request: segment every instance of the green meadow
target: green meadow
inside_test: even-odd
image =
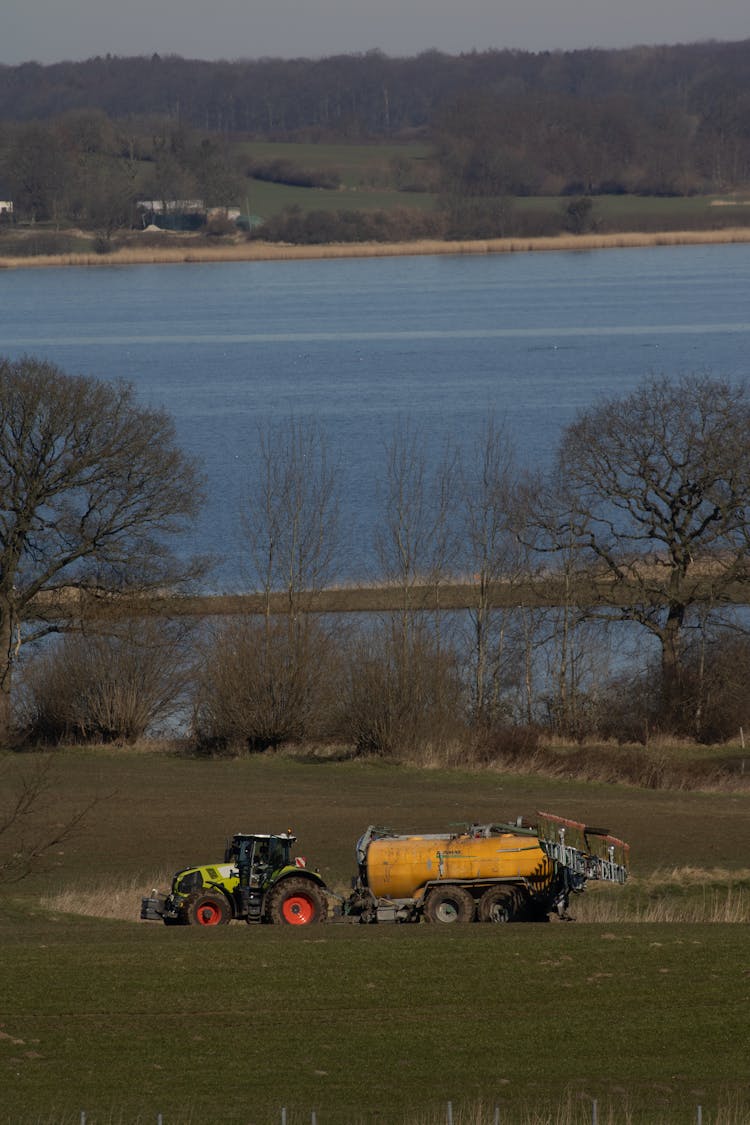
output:
[[[750,794],[658,791],[498,773],[422,770],[379,763],[275,755],[210,761],[165,750],[66,750],[55,753],[44,807],[29,831],[41,832],[95,797],[83,827],[36,876],[4,888],[0,903],[0,1030],[1,1122],[80,1125],[152,1121],[266,1123],[328,1123],[443,1123],[449,1101],[454,1122],[590,1122],[594,1100],[599,1122],[691,1122],[700,1104],[704,1123],[750,1120],[747,1042],[750,971],[747,966]],[[300,853],[341,893],[354,872],[354,840],[373,821],[400,830],[435,830],[476,820],[505,819],[544,810],[606,826],[632,843],[632,880],[626,888],[592,888],[572,904],[575,923],[499,926],[361,926],[340,921],[304,930],[235,924],[214,931],[139,922],[139,897],[183,865],[222,857],[226,837],[239,830],[295,830]],[[4,778],[9,796],[16,771],[35,767],[34,756],[18,756]]]

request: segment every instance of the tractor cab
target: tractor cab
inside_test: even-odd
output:
[[[241,886],[258,887],[265,885],[272,873],[286,867],[295,865],[291,855],[291,849],[297,838],[290,833],[278,834],[249,834],[239,833],[234,836],[225,853],[225,862],[233,864],[237,869]]]

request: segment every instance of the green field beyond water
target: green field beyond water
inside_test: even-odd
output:
[[[155,872],[221,856],[225,837],[236,830],[295,828],[308,862],[339,888],[353,872],[354,838],[373,820],[400,829],[439,829],[462,820],[505,818],[540,808],[607,825],[633,842],[635,882],[673,864],[734,868],[740,878],[748,856],[750,796],[665,793],[509,776],[410,770],[376,764],[299,762],[281,758],[206,762],[171,755],[61,752],[49,817],[59,817],[93,793],[107,795],[48,875],[6,890],[0,902],[0,1122],[77,1123],[154,1122],[279,1123],[283,1107],[289,1125],[359,1122],[443,1122],[451,1100],[455,1122],[511,1121],[590,1121],[595,1098],[600,1121],[692,1122],[701,1104],[704,1122],[750,1121],[748,1039],[750,996],[746,925],[624,923],[446,927],[329,925],[302,930],[234,924],[215,931],[137,923],[138,899]],[[133,921],[83,917],[50,907],[45,895],[97,886],[102,901],[128,878],[133,881]]]

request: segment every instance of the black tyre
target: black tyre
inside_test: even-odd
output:
[[[432,923],[451,924],[457,922],[471,922],[475,914],[475,902],[469,891],[459,886],[448,886],[431,890],[426,900],[424,910],[424,916],[427,921]]]
[[[232,917],[232,912],[228,900],[219,892],[200,892],[190,896],[182,913],[188,925],[212,926],[228,924]]]
[[[522,905],[523,897],[518,888],[507,886],[498,886],[487,889],[479,901],[478,914],[480,922],[501,923],[506,923],[518,920]]]
[[[328,908],[327,900],[321,888],[309,878],[290,878],[285,879],[269,893],[267,902],[266,915],[269,921],[275,924],[302,925],[324,922],[327,918]]]

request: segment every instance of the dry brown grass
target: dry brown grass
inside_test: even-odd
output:
[[[572,899],[571,912],[578,922],[609,924],[626,923],[660,923],[675,924],[698,923],[721,924],[747,924],[750,920],[750,869],[703,868],[691,864],[655,870],[643,877],[630,877],[626,892],[603,885],[590,884],[583,895]]]
[[[519,1113],[515,1108],[510,1116],[500,1094],[497,1105],[483,1101],[451,1106],[449,1118],[447,1105],[438,1109],[404,1117],[404,1125],[445,1125],[449,1120],[455,1125],[496,1125],[500,1123],[518,1125],[588,1125],[595,1120],[600,1125],[633,1125],[658,1118],[630,1107],[627,1089],[622,1089],[616,1095],[596,1100],[596,1114],[594,1115],[594,1097],[583,1093],[571,1091],[557,1102],[528,1106]],[[748,1125],[747,1107],[738,1093],[725,1091],[717,1105],[706,1106],[702,1119],[714,1125]],[[665,1106],[654,1090],[655,1110],[661,1125],[698,1120],[697,1109]],[[695,1106],[706,1097],[695,1093]]]
[[[43,909],[54,914],[66,914],[133,922],[139,921],[140,903],[142,897],[149,894],[152,889],[167,890],[171,884],[173,873],[165,870],[142,877],[135,877],[117,884],[107,879],[79,886],[74,886],[54,892],[43,898],[40,903]]]
[[[621,889],[590,883],[585,893],[571,899],[571,915],[580,923],[612,924],[627,923],[670,923],[747,924],[750,920],[750,870],[705,869],[687,866],[663,871],[656,871],[643,878],[630,878],[627,895]],[[154,888],[166,891],[171,884],[172,872],[165,870],[117,883],[110,880],[99,880],[53,892],[40,901],[41,908],[54,914],[67,914],[131,922],[139,921],[140,899]],[[335,893],[346,893],[346,887],[333,887]]]
[[[104,255],[92,253],[74,253],[25,257],[8,257],[0,259],[0,268],[58,267],[63,265],[82,266],[103,266],[137,264],[162,264],[408,256],[456,254],[484,254],[687,245],[722,244],[750,241],[750,228],[728,228],[719,230],[652,233],[629,232],[612,234],[565,235],[546,237],[454,241],[428,240],[399,243],[339,243],[323,245],[291,245],[256,242],[236,242],[207,247],[191,245],[186,239],[171,247],[147,248],[129,247]]]
[[[528,775],[563,780],[573,779],[600,784],[619,784],[647,790],[667,790],[675,792],[734,793],[746,792],[750,786],[750,773],[743,770],[744,758],[731,744],[709,748],[672,740],[657,744],[656,740],[646,746],[598,741],[580,744],[559,743],[548,738],[540,738],[537,746],[525,749],[522,741],[512,740],[506,745],[501,742],[485,756],[483,763],[487,768],[507,774]],[[443,764],[459,766],[460,760]]]

